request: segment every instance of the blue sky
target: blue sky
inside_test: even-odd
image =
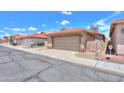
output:
[[[63,28],[83,28],[89,28],[89,25],[93,24],[95,25],[99,25],[99,31],[103,33],[107,36],[108,36],[110,25],[112,20],[120,18],[124,18],[124,12],[116,11],[117,12],[111,11],[41,11],[17,11],[5,11],[7,12],[1,11],[0,14],[0,37],[2,37],[6,35],[21,34],[30,34],[40,32],[54,31]]]

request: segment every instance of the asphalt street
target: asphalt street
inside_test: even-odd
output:
[[[0,47],[0,82],[114,82],[112,81],[117,82],[124,81],[124,77],[122,77],[118,76],[103,72],[97,71],[94,70],[90,68],[84,67],[80,65],[66,62],[55,59],[50,58],[39,55],[33,54],[18,50],[16,50],[9,48],[1,46]]]

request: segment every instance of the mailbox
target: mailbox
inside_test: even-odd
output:
[[[109,50],[112,50],[113,48],[113,46],[111,45],[109,45]]]

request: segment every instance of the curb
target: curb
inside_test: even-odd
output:
[[[123,71],[121,70],[122,71],[115,69],[113,69],[102,66],[98,67],[96,64],[96,67],[93,69],[96,71],[101,71],[106,73],[115,75],[119,76],[124,77],[124,69]]]

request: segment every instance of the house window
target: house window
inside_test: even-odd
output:
[[[123,29],[122,27],[121,32],[124,33],[124,28]]]

